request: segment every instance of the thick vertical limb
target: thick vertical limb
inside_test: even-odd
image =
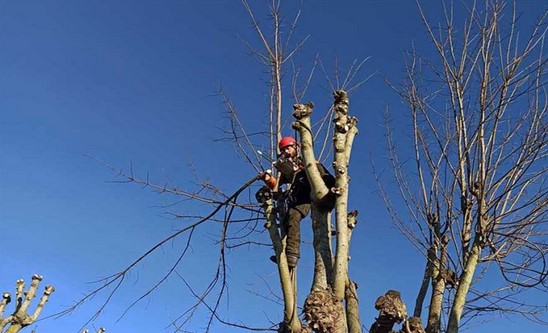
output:
[[[330,236],[330,213],[320,210],[313,204],[311,218],[312,216],[313,238],[314,236],[313,243],[315,255],[314,276],[311,291],[320,290],[325,290],[333,283],[333,259]]]
[[[347,324],[349,333],[362,333],[362,326],[360,317],[359,312],[359,300],[357,292],[358,287],[356,283],[349,278],[347,280],[345,292],[346,316]],[[353,229],[355,228],[358,222],[357,215],[358,217],[358,210],[354,210],[349,213],[347,217],[348,237],[349,243],[351,238]]]
[[[332,262],[331,240],[330,240],[328,215],[314,206],[313,211],[314,243],[316,257],[315,276],[311,294],[307,300],[307,304],[315,304],[319,300],[332,300],[334,309],[339,309],[343,312],[342,305],[347,295],[352,295],[349,285],[348,276],[348,266],[350,233],[355,223],[350,228],[349,223],[347,204],[348,196],[348,177],[347,172],[353,140],[358,131],[356,127],[357,119],[348,117],[348,97],[346,92],[342,91],[334,92],[335,100],[334,104],[335,114],[335,134],[334,141],[335,151],[334,166],[336,178],[334,190],[327,188],[317,166],[313,148],[313,136],[310,119],[313,107],[312,103],[294,105],[293,115],[297,120],[292,126],[299,131],[304,165],[312,190],[311,196],[314,202],[319,202],[332,192],[336,193],[336,231],[337,247],[334,266]],[[341,315],[335,320],[328,316],[334,326],[330,326],[329,332],[347,332],[347,316]],[[355,326],[361,329],[357,307],[357,297],[352,297],[347,304],[348,309],[352,311],[353,331],[357,332]],[[326,295],[332,292],[332,297],[319,297],[318,295]],[[329,285],[330,290],[325,290],[324,285]],[[333,276],[330,267],[332,267]]]
[[[318,167],[314,152],[313,143],[313,134],[311,130],[311,126],[310,116],[313,110],[313,103],[306,104],[295,104],[293,115],[297,120],[292,126],[300,133],[301,152],[304,162],[305,169],[312,191],[311,195],[313,200],[312,209],[312,222],[314,238],[315,260],[315,269],[312,290],[324,290],[332,281],[332,256],[330,234],[329,230],[330,226],[328,221],[329,213],[319,210],[314,203],[321,200],[329,194],[329,190],[325,184]]]
[[[329,192],[329,190],[325,184],[321,174],[318,168],[313,146],[313,133],[312,133],[310,116],[313,110],[313,106],[312,102],[307,104],[295,104],[293,115],[297,121],[293,123],[293,128],[297,130],[300,134],[301,152],[304,162],[305,169],[312,191],[311,195],[314,201],[321,201]]]
[[[348,328],[348,333],[360,333],[362,332],[360,316],[359,315],[359,305],[357,291],[357,286],[355,282],[349,279],[348,279],[345,293],[346,311],[346,317]]]
[[[427,294],[429,286],[432,273],[433,264],[432,263],[435,258],[435,253],[432,247],[428,250],[428,252],[425,269],[424,273],[423,278],[419,292],[416,299],[414,311],[413,315],[420,318],[422,313],[423,304]]]
[[[459,283],[452,306],[446,332],[449,333],[457,333],[459,329],[460,319],[461,319],[463,310],[466,303],[466,298],[471,285],[472,281],[478,262],[481,248],[476,239],[470,251],[462,274],[459,278]]]
[[[443,298],[445,290],[445,275],[447,256],[447,252],[446,247],[449,240],[447,237],[443,237],[441,243],[441,253],[439,259],[434,252],[432,259],[432,291],[429,310],[426,331],[428,333],[441,333],[441,315],[443,304]]]
[[[334,145],[334,165],[336,181],[335,185],[337,193],[336,206],[336,215],[337,243],[335,261],[335,274],[333,290],[335,294],[340,300],[344,300],[345,291],[345,287],[348,275],[348,254],[349,242],[347,225],[348,183],[348,164],[349,158],[346,151],[347,143],[347,135],[349,128],[348,105],[349,101],[346,92],[341,90],[334,93],[334,105],[335,115],[334,120],[335,124]]]
[[[276,255],[279,275],[284,301],[284,322],[290,327],[293,332],[301,332],[301,323],[298,317],[297,308],[297,296],[291,276],[285,253],[285,246],[278,232],[278,229],[276,225],[276,213],[275,215],[272,199],[268,197],[263,204],[265,217],[267,221],[264,227],[268,230]]]

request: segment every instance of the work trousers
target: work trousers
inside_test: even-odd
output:
[[[311,207],[311,203],[304,203],[306,204],[289,205],[285,216],[283,220],[283,226],[285,230],[286,236],[286,254],[289,261],[294,260],[296,265],[296,262],[300,256],[300,244],[301,240],[300,233],[300,222],[309,214]]]

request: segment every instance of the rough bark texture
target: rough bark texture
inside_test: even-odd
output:
[[[389,290],[386,294],[378,298],[375,303],[375,308],[379,311],[379,315],[376,320],[372,325],[370,329],[370,333],[390,333],[396,323],[400,323],[404,321],[407,316],[407,310],[405,305],[401,299],[400,292],[393,290]]]
[[[331,333],[339,331],[341,326],[344,321],[344,312],[341,301],[329,290],[317,290],[310,293],[305,302],[303,311],[306,320],[313,331],[319,333]]]
[[[420,317],[418,317],[414,316],[407,320],[404,324],[402,328],[401,333],[425,333]]]
[[[379,315],[376,320],[372,325],[369,331],[371,333],[425,333],[420,317],[412,317],[406,320],[407,316],[407,310],[405,305],[401,299],[399,291],[394,290],[389,290],[386,294],[378,298],[375,303],[375,308],[379,311]],[[404,322],[400,331],[393,330],[394,324]]]
[[[443,308],[443,302],[446,283],[445,274],[446,270],[447,252],[446,248],[449,240],[445,235],[441,240],[441,249],[439,259],[434,252],[432,259],[432,291],[429,310],[426,331],[428,333],[437,333],[441,332],[441,316]]]
[[[357,286],[355,282],[348,280],[345,294],[346,310],[346,319],[349,333],[362,333],[362,326],[359,313],[359,305],[357,293]]]

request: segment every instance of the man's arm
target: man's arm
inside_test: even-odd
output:
[[[278,180],[272,175],[272,171],[270,170],[266,170],[266,171],[262,173],[260,177],[264,182],[265,184],[270,190],[275,191],[278,189]]]

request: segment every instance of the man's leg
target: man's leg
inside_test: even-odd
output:
[[[300,256],[300,223],[303,218],[307,216],[310,210],[310,204],[302,204],[300,205],[290,206],[286,214],[286,218],[284,222],[285,227],[287,236],[286,241],[286,254],[289,266],[294,268],[297,264],[297,262]]]

